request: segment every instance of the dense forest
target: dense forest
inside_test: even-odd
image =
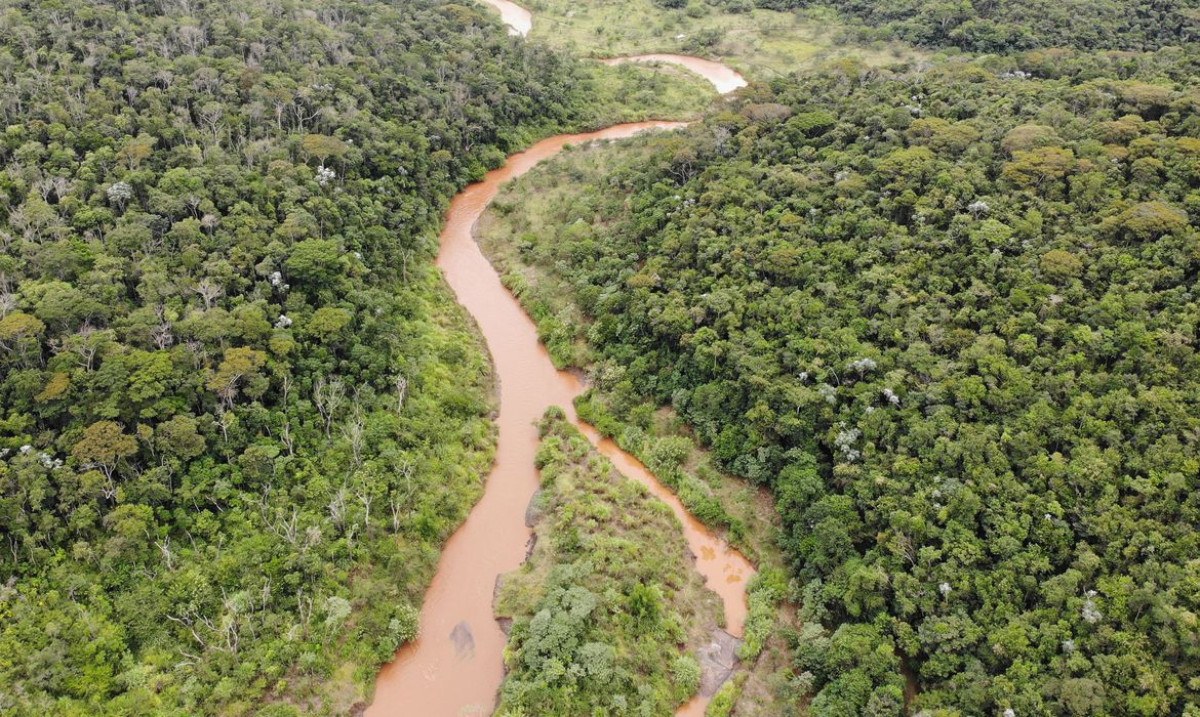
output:
[[[478,496],[492,452],[490,372],[480,344],[431,265],[438,225],[448,196],[526,142],[555,129],[601,122],[607,96],[627,115],[659,95],[652,73],[626,68],[611,74],[510,38],[485,10],[433,0],[404,2],[209,1],[35,2],[0,0],[0,425],[0,712],[7,714],[271,714],[344,712],[400,643],[414,637],[420,600],[443,542]]]
[[[843,31],[846,36],[865,41],[903,41],[926,47],[952,47],[976,53],[1007,53],[1037,48],[1064,47],[1086,50],[1141,51],[1200,41],[1200,4],[1195,0],[1067,0],[1061,3],[1038,0],[802,0],[702,0],[731,13],[749,13],[753,7],[784,11],[830,8],[854,24]],[[652,0],[663,9],[701,8],[700,0]]]
[[[864,38],[899,39],[925,46],[951,46],[974,52],[1001,53],[1035,48],[1064,47],[1097,50],[1148,50],[1200,40],[1200,5],[1194,0],[1068,0],[1064,2],[1046,2],[1039,0],[930,1],[926,0],[832,0],[816,3],[791,0],[758,0],[762,6],[781,8],[815,5],[828,6],[862,21],[870,30],[861,34]]]
[[[578,413],[644,460],[693,513],[760,557],[740,658],[770,665],[770,680],[743,670],[710,703],[710,716],[735,715],[742,688],[778,715],[1200,716],[1200,296],[1200,54],[1197,0],[963,0],[653,0],[669,17],[658,26],[644,3],[615,11],[634,31],[609,33],[610,13],[564,24],[559,41],[514,39],[482,5],[435,0],[0,0],[0,715],[342,715],[362,706],[379,665],[418,634],[418,609],[443,544],[479,497],[494,453],[494,377],[480,338],[432,265],[443,212],[452,194],[539,137],[640,118],[696,116],[712,99],[706,84],[683,73],[579,61],[577,42],[606,34],[608,48],[672,26],[677,47],[707,54],[729,47],[763,75],[685,130],[570,151],[501,194],[486,239],[558,364],[586,369],[591,384]],[[696,692],[702,673],[694,651],[717,619],[670,512],[613,471],[556,410],[543,420],[536,549],[498,590],[500,611],[513,619],[500,714],[667,714]],[[878,43],[860,62],[832,50],[833,37]],[[817,49],[833,62],[791,74],[778,68]],[[780,631],[780,614],[795,605],[796,629]]]
[[[1200,105],[1193,48],[1144,54],[1047,51],[879,70],[844,62],[815,73],[760,83],[682,134],[641,138],[628,147],[570,152],[500,197],[490,241],[510,244],[529,271],[509,276],[561,362],[588,365],[598,392],[631,430],[642,431],[662,404],[679,412],[726,469],[774,489],[805,624],[794,638],[794,686],[813,693],[809,714],[827,716],[922,714],[1189,715],[1200,709],[1197,493],[1200,365],[1194,345],[1200,305],[1194,291],[1200,254],[1193,218],[1200,209]]]

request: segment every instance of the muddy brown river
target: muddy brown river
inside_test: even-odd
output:
[[[570,144],[626,138],[643,131],[678,129],[683,123],[645,122],[619,125],[591,133],[550,137],[509,158],[506,164],[456,195],[450,206],[441,239],[438,263],[455,295],[479,326],[491,355],[499,387],[498,452],[482,498],[446,545],[422,607],[419,638],[403,647],[379,675],[368,717],[457,717],[492,714],[503,677],[503,651],[507,640],[493,614],[493,591],[498,577],[521,566],[532,531],[525,523],[525,511],[540,481],[533,461],[539,441],[535,424],[549,406],[561,406],[572,420],[622,474],[647,486],[679,519],[698,571],[723,603],[728,633],[741,637],[747,610],[746,586],[755,569],[739,552],[688,514],[676,496],[634,458],[576,418],[572,400],[585,389],[577,375],[555,369],[532,323],[473,239],[473,228],[503,183],[520,176]],[[702,716],[708,699],[698,696],[678,710],[681,716]],[[689,67],[711,81],[721,91],[730,78],[723,72],[710,76],[700,65]],[[487,0],[505,12],[505,0]]]

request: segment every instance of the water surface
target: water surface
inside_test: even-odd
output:
[[[403,647],[379,675],[373,704],[366,710],[367,717],[456,717],[492,714],[504,675],[502,657],[507,638],[494,618],[493,601],[496,578],[521,566],[532,531],[525,524],[525,511],[539,483],[534,461],[538,443],[535,424],[549,406],[559,405],[603,455],[607,456],[622,474],[647,486],[652,494],[664,501],[679,519],[698,571],[723,603],[727,631],[741,637],[747,611],[746,586],[755,570],[742,555],[686,512],[678,498],[633,457],[577,419],[572,400],[585,389],[577,375],[555,369],[529,317],[504,286],[474,240],[473,229],[503,183],[520,176],[570,144],[625,138],[642,131],[680,128],[683,123],[647,122],[619,125],[591,133],[553,136],[509,158],[506,164],[456,196],[449,207],[437,262],[456,296],[478,324],[491,354],[499,387],[498,440],[497,455],[482,498],[446,545],[421,611],[421,637]],[[740,74],[717,62],[687,56],[656,54],[604,60],[608,65],[626,62],[664,62],[682,66],[706,78],[722,94],[746,85]],[[532,25],[531,12],[507,0],[483,0],[498,11],[513,35],[527,35]],[[680,708],[679,717],[702,716],[709,699],[699,696]]]
[[[499,11],[503,23],[508,26],[510,35],[527,36],[532,28],[532,15],[530,11],[508,0],[482,0],[487,4]]]

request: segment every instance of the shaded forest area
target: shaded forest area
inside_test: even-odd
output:
[[[860,41],[903,41],[930,48],[950,47],[976,53],[1005,53],[1041,48],[1060,47],[1088,50],[1147,51],[1200,41],[1200,4],[1195,0],[1068,0],[1057,2],[1032,0],[706,0],[712,4],[735,13],[745,13],[756,7],[783,11],[823,8],[831,8],[856,24],[843,33]],[[689,6],[687,0],[653,0],[665,9]]]
[[[1038,0],[1003,0],[928,2],[917,0],[832,0],[831,7],[859,19],[870,28],[862,37],[899,39],[930,47],[957,47],[970,52],[1000,53],[1037,48],[1064,47],[1086,50],[1150,50],[1197,41],[1200,37],[1200,7],[1195,0],[1068,0],[1064,2],[1042,2]]]

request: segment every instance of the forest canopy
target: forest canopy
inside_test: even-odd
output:
[[[1200,706],[1197,499],[1200,364],[1194,345],[1200,306],[1194,292],[1200,253],[1193,217],[1200,207],[1200,115],[1192,49],[1143,54],[1041,51],[879,71],[844,62],[817,73],[753,85],[728,107],[680,134],[641,138],[623,149],[567,153],[500,198],[501,210],[539,191],[540,216],[500,211],[494,229],[533,271],[519,289],[560,361],[588,365],[598,391],[632,431],[643,431],[660,405],[673,406],[726,469],[774,489],[804,626],[795,637],[795,684],[812,689],[812,715],[987,714],[1194,714]],[[566,297],[583,320],[567,322]]]
[[[1200,5],[1194,0],[1067,0],[1063,2],[1047,2],[1040,0],[929,1],[925,0],[829,0],[828,5],[872,28],[864,36],[900,40],[931,47],[957,47],[967,51],[985,53],[1005,53],[1035,48],[1066,47],[1087,50],[1151,50],[1200,40]],[[793,0],[762,0],[767,6],[792,4]]]
[[[417,609],[441,545],[479,495],[492,449],[490,371],[478,340],[431,266],[436,230],[449,195],[535,136],[596,120],[593,74],[565,56],[511,39],[485,10],[447,2],[169,1],[84,2],[0,0],[0,635],[0,711],[9,715],[344,713],[374,677],[375,668],[417,630]]]
[[[498,223],[535,280],[517,288],[557,360],[587,367],[594,384],[584,409],[633,446],[669,406],[724,470],[772,490],[802,626],[791,637],[786,709],[824,717],[923,715],[1200,715],[1200,361],[1197,356],[1200,178],[1200,70],[1196,0],[831,1],[855,26],[844,35],[966,50],[882,69],[844,58],[812,73],[759,80],[685,131],[640,139],[610,154],[573,150],[545,171],[542,232],[516,211]],[[361,703],[379,664],[417,634],[418,608],[443,544],[479,496],[493,450],[492,375],[479,338],[432,266],[440,217],[453,193],[538,137],[615,121],[694,112],[708,97],[704,83],[637,67],[605,68],[509,35],[484,7],[441,0],[0,0],[0,713],[18,715],[342,715]],[[503,704],[513,712],[672,708],[695,691],[695,605],[682,596],[698,578],[678,561],[679,541],[657,540],[638,566],[612,560],[669,529],[661,515],[638,524],[556,522],[543,571],[511,584],[514,624]],[[543,426],[546,505],[612,512],[647,508],[554,413]],[[684,503],[736,536],[742,530],[716,497],[675,475]],[[682,14],[710,11],[691,2],[663,1]],[[807,2],[759,0],[761,6],[794,11]],[[752,1],[712,3],[740,14]],[[710,31],[687,46],[717,47]],[[762,649],[761,619],[747,643]]]
[[[705,0],[733,12],[745,12],[753,6],[783,11],[831,8],[853,24],[843,33],[860,41],[902,41],[925,47],[958,48],[967,52],[1004,54],[1051,47],[1091,50],[1145,51],[1200,41],[1200,4],[1195,0],[1066,0],[1058,3],[1033,0]],[[684,7],[684,0],[654,0],[663,7]]]
[[[539,424],[541,443],[536,457],[542,485],[530,509],[536,524],[535,549],[520,570],[504,575],[498,590],[497,610],[514,618],[506,651],[507,673],[497,713],[506,717],[529,715],[560,717],[593,714],[630,715],[668,715],[697,692],[702,675],[695,648],[709,641],[722,606],[694,569],[679,523],[668,507],[636,482],[621,475],[567,419],[561,408],[552,407]]]

